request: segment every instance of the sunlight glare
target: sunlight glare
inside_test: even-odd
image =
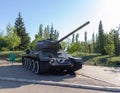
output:
[[[120,5],[120,0],[103,0],[103,6],[101,12],[101,20],[102,20],[104,25],[107,27],[106,30],[110,30],[112,28],[116,28],[120,23],[120,11],[119,13]]]

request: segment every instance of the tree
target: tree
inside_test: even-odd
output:
[[[55,29],[55,31],[53,25],[51,25],[51,28],[49,32],[50,32],[50,39],[56,39],[57,40],[59,36],[59,32]]]
[[[114,52],[114,38],[113,34],[104,34],[105,41],[104,39],[105,44],[104,48],[106,53],[109,55],[112,55]]]
[[[95,42],[96,40],[95,45],[95,53],[100,53],[100,48],[99,37],[97,33],[96,35]]]
[[[28,34],[29,33],[26,33],[25,25],[24,24],[23,20],[21,16],[21,14],[19,11],[18,17],[15,22],[15,27],[16,31],[15,31],[20,38],[21,39],[21,43],[19,45],[19,50],[22,50],[28,48],[28,47],[30,44],[30,38]]]
[[[53,25],[51,25],[50,34],[50,39],[53,39],[53,35],[54,31]]]
[[[40,24],[39,29],[38,35],[41,39],[43,36],[43,26],[44,25]]]
[[[36,45],[37,42],[41,40],[52,39],[56,39],[57,41],[59,34],[59,33],[55,28],[55,31],[52,24],[50,29],[48,24],[47,27],[43,28],[43,26],[44,25],[40,24],[38,33],[35,35],[35,39],[33,40],[31,44],[31,48],[34,49]]]
[[[6,47],[8,46],[6,40],[6,38],[4,37],[2,32],[0,32],[0,50],[1,50]]]
[[[15,32],[16,29],[9,24],[8,24],[6,28],[7,30],[7,36],[8,40],[7,38],[8,44],[10,49],[13,49],[14,52],[14,48],[18,46],[20,43],[20,38]]]
[[[54,30],[53,39],[56,39],[57,40],[59,36],[59,33],[56,29]]]
[[[43,33],[44,35],[43,34],[44,38],[42,39],[52,39],[57,40],[59,36],[59,32],[55,29],[54,28],[52,24],[50,29],[48,24],[47,27],[46,26]]]
[[[93,32],[92,37],[92,52],[95,53],[95,37]]]
[[[49,33],[50,29],[48,24],[46,28],[45,26],[44,33],[44,39],[50,39],[50,31]]]
[[[103,28],[102,21],[100,21],[99,26],[98,33],[99,31],[99,49],[101,54],[103,55],[107,54],[105,53],[104,44],[104,32]]]
[[[66,50],[67,48],[67,43],[63,41],[62,40],[61,45],[63,50]]]
[[[42,39],[37,35],[35,35],[35,39],[32,41],[31,45],[31,49],[35,49],[36,43],[40,40]]]
[[[3,32],[1,30],[0,35],[0,39],[3,35]]]
[[[78,42],[79,37],[79,33],[77,33],[76,36],[76,42]]]
[[[87,32],[85,31],[84,35],[85,34],[84,40],[85,38],[85,43],[87,43]]]
[[[75,34],[73,34],[72,37],[72,43],[75,42]]]
[[[70,45],[68,50],[67,51],[71,53],[77,52],[79,47],[79,46],[78,42],[72,42]]]
[[[85,52],[88,52],[89,49],[88,48],[87,38],[87,34],[86,30],[84,34],[84,38],[85,42],[84,40],[85,44],[84,42],[85,49]]]
[[[114,43],[115,51],[115,55],[119,56],[120,54],[120,45],[119,32],[119,28],[118,30],[114,30]]]

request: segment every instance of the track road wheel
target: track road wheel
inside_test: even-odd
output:
[[[31,71],[34,72],[35,70],[35,61],[33,60],[31,60]]]
[[[34,70],[35,74],[39,74],[40,72],[40,65],[39,61],[36,60],[35,63],[35,72]]]
[[[24,67],[26,67],[27,63],[27,58],[25,58],[24,61]]]
[[[26,62],[26,66],[25,66],[28,70],[29,62],[29,58],[27,58]]]
[[[28,69],[30,70],[32,65],[32,60],[30,58],[29,63]]]

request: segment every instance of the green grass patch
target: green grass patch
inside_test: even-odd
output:
[[[5,60],[10,61],[10,54],[14,52],[13,51],[0,51],[0,58],[1,60]],[[14,53],[15,55],[15,62],[21,62],[22,56],[22,55],[26,53],[23,51],[15,51]]]
[[[91,65],[104,66],[118,67],[120,67],[120,56],[110,55],[104,55],[96,54],[82,53],[74,53],[70,55],[77,57],[81,57],[83,60],[84,64]]]
[[[120,56],[116,56],[112,55],[113,56],[107,55],[105,55],[103,56],[99,54],[95,54],[83,53],[74,53],[70,55],[77,57],[81,57],[82,58],[84,63],[83,64],[91,65],[104,66],[105,66],[120,67]],[[1,60],[5,60],[9,61],[11,59],[9,58],[11,53],[14,53],[11,51],[0,51],[0,58]],[[21,62],[22,56],[22,55],[26,53],[23,51],[16,51],[14,52],[15,54],[15,62]]]

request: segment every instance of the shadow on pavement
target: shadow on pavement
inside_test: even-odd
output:
[[[53,71],[55,72],[48,72],[43,74],[37,75],[35,74],[31,71],[27,69],[21,65],[15,65],[1,66],[0,64],[0,77],[4,77],[2,78],[6,77],[11,78],[24,79],[31,80],[46,81],[61,82],[65,80],[66,79],[72,78],[76,77],[75,73],[70,73],[70,74],[66,72],[58,72],[60,73]],[[30,83],[24,83],[18,82],[20,83],[12,81],[8,81],[0,80],[0,89],[3,88],[14,88],[29,84]],[[7,83],[4,83],[5,82]]]

